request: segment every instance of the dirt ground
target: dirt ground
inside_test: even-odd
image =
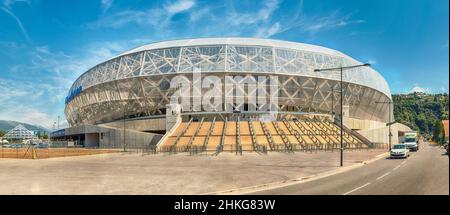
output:
[[[322,152],[312,153],[298,152],[291,154],[273,152],[266,155],[261,155],[254,153],[246,153],[242,156],[237,156],[233,153],[222,153],[218,156],[190,156],[186,154],[165,155],[161,154],[152,155],[113,153],[84,156],[64,157],[45,159],[0,159],[0,194],[200,194],[275,182],[308,176],[339,168],[339,152]],[[384,150],[363,150],[361,151],[345,151],[345,166],[350,166],[371,159],[386,151]]]
[[[121,150],[114,150],[96,149],[74,148],[39,148],[34,150],[36,151],[34,158],[37,159],[53,158],[58,157],[68,157],[72,156],[91,155],[97,154],[112,153],[116,152]],[[33,152],[31,148],[0,148],[0,158],[7,158],[28,159],[33,159]]]

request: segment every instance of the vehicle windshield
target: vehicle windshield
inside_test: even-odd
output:
[[[405,149],[405,145],[394,145],[393,149]]]
[[[405,138],[405,142],[416,142],[415,138]]]

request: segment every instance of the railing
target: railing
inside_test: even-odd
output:
[[[204,120],[203,116],[201,119],[201,121],[199,125],[194,132],[189,140],[188,144],[187,145],[187,150],[189,150],[192,145],[192,143],[195,138],[200,130],[201,126],[202,127]]]
[[[257,138],[256,139],[256,134],[254,130],[253,124],[253,120],[251,121],[249,121],[249,128],[252,139],[252,143],[254,151],[256,151],[258,153],[262,153],[267,154],[267,150],[266,146],[262,145],[259,144]]]
[[[302,124],[298,119],[293,119],[294,123],[300,130],[303,134],[303,135],[307,135],[311,140],[313,143],[314,148],[321,148],[318,145],[318,141],[309,129],[305,128]]]
[[[327,132],[322,129],[317,125],[317,121],[313,119],[305,118],[305,122],[307,122],[308,126],[310,126],[313,130],[315,133],[315,135],[319,136],[323,139],[325,140],[326,144],[325,150],[329,149],[333,150],[333,149],[336,144],[336,143],[332,141],[330,137],[328,136]]]
[[[240,130],[240,119],[238,116],[236,126],[236,155],[242,155],[242,145],[240,139],[241,139]]]
[[[296,129],[293,129],[291,124],[284,118],[282,120],[285,125],[291,133],[292,134],[295,136],[303,150],[306,150],[306,142]],[[293,150],[297,150],[295,149],[293,148]]]
[[[266,126],[265,122],[260,122],[261,124],[261,126],[265,135],[267,139],[269,144],[270,150],[275,150],[274,143],[273,139],[270,133],[266,127]]]
[[[224,147],[224,144],[226,132],[228,119],[229,118],[225,118],[224,127],[223,125],[222,135],[220,143],[216,148],[216,152],[215,154],[216,156],[223,151]]]
[[[203,148],[206,152],[207,150],[205,149],[207,149],[209,138],[215,127],[215,125],[216,117],[214,117],[211,124],[210,128],[206,136],[203,144],[204,148]]]
[[[285,146],[284,151],[291,152],[293,152],[292,149],[291,143],[287,137],[284,131],[280,129],[277,121],[271,123],[275,126],[274,127],[278,134],[280,134],[280,135]]]
[[[178,142],[188,129],[191,124],[193,120],[193,119],[192,117],[186,126],[183,130],[183,131],[178,134],[176,139],[174,143],[171,147],[171,149],[169,153],[176,153],[177,151],[177,144]]]

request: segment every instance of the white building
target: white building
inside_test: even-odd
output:
[[[6,139],[32,139],[36,138],[35,133],[25,128],[23,125],[20,124],[6,133],[3,138]]]

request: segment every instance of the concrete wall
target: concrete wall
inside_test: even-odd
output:
[[[86,139],[85,142],[86,146],[93,146],[95,145],[104,148],[123,148],[124,144],[124,133],[123,129],[111,127],[92,125],[82,125],[84,126],[79,126],[67,128],[65,132],[67,136],[68,135],[87,134],[85,135]],[[159,134],[138,131],[127,129],[125,131],[125,142],[126,148],[139,148],[150,145],[156,145],[163,135]],[[98,143],[95,141],[98,136]]]
[[[125,130],[125,139],[124,137],[124,133],[123,129],[110,128],[107,132],[100,132],[100,147],[107,148],[122,148],[125,144],[126,148],[141,148],[145,146],[152,145],[156,145],[163,135],[159,134],[149,133],[130,130]]]
[[[85,134],[85,147],[98,147],[99,145],[99,133],[89,133]]]
[[[166,119],[164,118],[154,118],[150,119],[141,119],[127,120],[125,121],[125,125],[126,129],[130,129],[140,131],[159,131],[166,130]],[[123,125],[123,120],[119,120],[117,121],[108,123],[100,124],[98,125],[100,126],[113,127],[118,128],[122,128],[123,130],[124,123]]]
[[[389,142],[389,126],[386,126],[383,122],[382,126],[376,122],[374,123],[361,122],[359,123],[354,123],[357,125],[352,128],[358,127],[356,128],[362,129],[356,131],[374,143],[381,143],[388,144]],[[391,131],[392,135],[391,139],[391,143],[394,144],[398,143],[398,132],[401,131],[409,131],[411,130],[408,126],[398,123],[394,123],[396,124],[391,125]]]
[[[362,135],[374,143],[378,143],[387,144],[389,143],[389,126],[386,126],[386,122],[381,122],[369,120],[364,120],[346,117],[344,117],[344,124],[349,128],[355,130]],[[391,131],[392,135],[391,139],[391,143],[394,144],[398,143],[398,131],[410,131],[411,129],[407,126],[400,123],[396,123],[391,126]]]
[[[364,120],[352,118],[344,117],[344,124],[351,129],[356,130],[370,130],[380,128],[382,128],[386,126],[386,124],[385,122],[381,122],[369,120]]]

